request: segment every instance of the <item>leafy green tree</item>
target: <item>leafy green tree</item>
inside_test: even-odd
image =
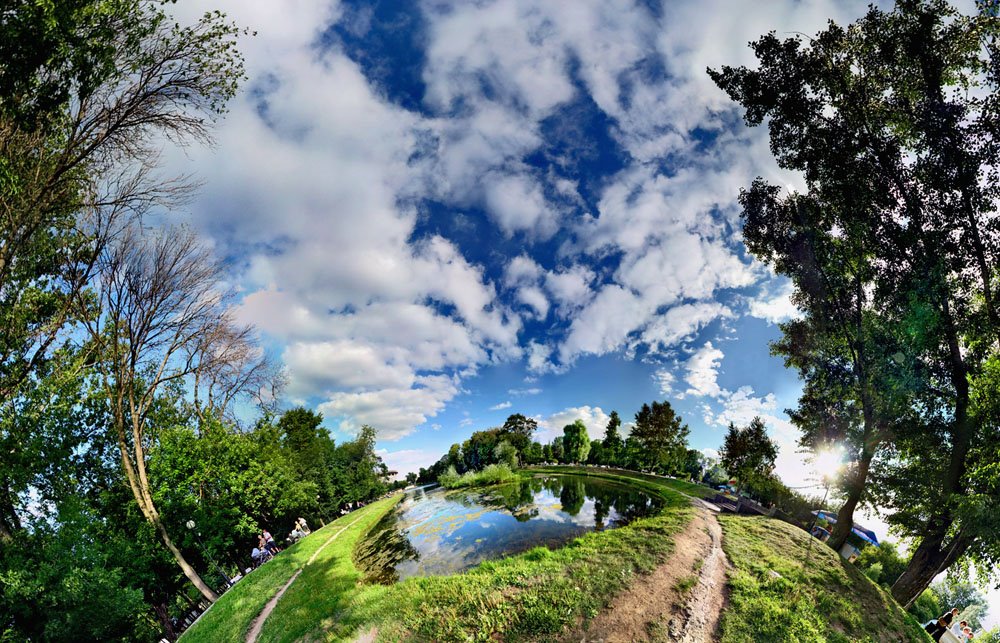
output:
[[[763,421],[758,417],[754,417],[746,427],[737,427],[731,422],[719,453],[722,467],[739,480],[741,488],[767,479],[773,470],[778,450],[777,446],[768,436]]]
[[[998,22],[984,3],[979,13],[964,15],[943,0],[913,0],[886,11],[875,7],[847,29],[833,23],[807,42],[767,35],[751,45],[762,65],[757,70],[725,68],[711,74],[719,85],[745,107],[748,124],[769,123],[772,149],[781,167],[803,173],[808,193],[780,198],[781,190],[758,181],[742,198],[749,228],[744,233],[754,253],[776,251],[776,266],[796,281],[796,302],[810,314],[809,333],[853,322],[854,330],[820,333],[816,345],[822,358],[795,364],[801,369],[841,364],[843,375],[814,387],[806,424],[820,427],[825,402],[835,402],[836,420],[847,427],[850,448],[861,457],[846,486],[849,504],[865,500],[890,509],[887,518],[902,534],[915,540],[912,558],[891,591],[898,602],[910,606],[938,573],[964,560],[991,574],[1000,555],[996,512],[983,511],[986,496],[1000,492],[986,462],[996,460],[997,429],[985,407],[975,405],[1000,336],[1000,316],[997,309],[1000,232],[993,223],[1000,185],[996,179],[998,75]],[[881,445],[894,457],[878,457]],[[853,282],[853,300],[846,292]]]
[[[865,547],[856,561],[857,566],[866,570],[878,565],[878,574],[868,576],[875,582],[886,587],[890,587],[902,573],[905,569],[908,561],[900,555],[896,546],[892,541],[881,542],[879,547]]]
[[[354,440],[344,442],[336,447],[332,461],[336,477],[335,481],[340,497],[340,505],[361,501],[367,502],[385,493],[387,487],[388,469],[375,449],[376,433],[373,427],[364,424]]]
[[[507,435],[506,440],[518,450],[519,454],[523,454],[528,448],[532,441],[537,427],[537,422],[534,418],[530,418],[520,414],[512,414],[506,420],[501,429]]]
[[[313,489],[310,493],[312,500],[301,510],[313,513],[326,521],[336,516],[338,493],[333,480],[333,458],[336,446],[326,429],[321,427],[322,415],[300,407],[284,412],[278,421],[277,427],[282,437],[282,445],[296,473],[298,479],[311,485]]]
[[[604,451],[602,440],[592,440],[590,443],[589,453],[587,457],[587,464],[597,465],[606,464],[606,455]]]
[[[533,441],[528,446],[523,454],[524,462],[527,464],[537,464],[545,460],[544,447],[540,443]]]
[[[609,417],[609,421],[606,427],[602,443],[606,464],[619,466],[624,450],[624,443],[619,433],[619,429],[621,425],[621,421],[617,411],[612,410]]]
[[[586,427],[581,420],[578,419],[571,424],[566,425],[563,430],[564,434],[562,440],[562,444],[564,452],[564,461],[571,463],[581,463],[586,462],[590,447],[590,441]]]
[[[558,436],[554,438],[550,444],[551,455],[553,460],[557,462],[563,463],[567,462],[564,445],[564,436]]]
[[[500,464],[506,464],[509,468],[514,469],[518,468],[519,464],[518,449],[509,442],[505,440],[499,443],[495,449],[494,454],[494,462]]]
[[[699,481],[703,470],[707,464],[707,459],[700,451],[693,449],[687,449],[682,469],[682,472],[686,474],[694,481]]]
[[[661,402],[655,401],[650,404],[644,404],[635,416],[635,425],[630,435],[641,448],[636,454],[640,463],[643,467],[674,472],[680,469],[686,454],[689,430],[667,401]]]
[[[0,199],[0,371],[0,414],[9,414],[17,396],[38,383],[34,379],[72,326],[79,322],[78,303],[94,279],[101,254],[133,220],[155,204],[171,205],[187,191],[184,183],[164,181],[154,173],[163,139],[183,144],[208,138],[210,123],[221,114],[244,74],[235,44],[236,30],[218,13],[208,14],[192,27],[169,22],[160,2],[140,0],[74,0],[40,3],[19,1],[6,5],[0,23]],[[18,490],[0,473],[0,540],[8,540],[20,527],[15,506]],[[0,472],[7,469],[7,457],[15,452],[2,449]]]

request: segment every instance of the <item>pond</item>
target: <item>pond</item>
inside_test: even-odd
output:
[[[598,478],[574,475],[547,475],[492,487],[452,490],[419,488],[411,492],[373,528],[358,550],[358,562],[368,581],[388,584],[413,576],[442,575],[460,572],[488,559],[497,559],[539,546],[557,547],[589,531],[599,531],[621,526],[637,518],[657,513],[663,506],[663,500],[628,485]]]

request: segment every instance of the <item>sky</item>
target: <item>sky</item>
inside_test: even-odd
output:
[[[801,190],[801,177],[776,167],[764,129],[744,127],[741,110],[710,81],[705,68],[754,63],[748,42],[772,30],[782,35],[817,32],[830,18],[844,24],[862,16],[868,1],[776,0],[756,3],[717,0],[407,1],[212,0],[238,24],[256,33],[241,40],[249,78],[217,129],[215,146],[164,150],[166,169],[198,176],[204,184],[184,215],[217,249],[239,294],[239,318],[254,325],[287,376],[286,402],[320,411],[334,439],[347,440],[365,423],[377,428],[380,454],[400,474],[431,464],[453,444],[518,412],[538,419],[543,441],[577,418],[598,439],[613,409],[628,423],[644,401],[669,400],[690,427],[690,446],[714,454],[729,422],[744,423],[759,414],[780,448],[776,471],[791,487],[816,484],[816,474],[795,447],[797,434],[785,413],[801,391],[796,375],[768,352],[779,322],[795,315],[788,282],[751,257],[741,241],[738,193],[756,177]],[[205,3],[183,0],[173,8],[182,21],[197,18]]]

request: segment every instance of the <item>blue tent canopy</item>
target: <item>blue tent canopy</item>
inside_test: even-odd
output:
[[[860,538],[879,547],[879,543],[876,534],[870,530],[856,523],[852,527],[852,532]],[[830,512],[821,510],[814,510],[812,513],[834,525],[837,521],[836,515]]]

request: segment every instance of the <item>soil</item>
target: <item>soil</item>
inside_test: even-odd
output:
[[[717,507],[693,498],[698,513],[686,529],[675,537],[675,548],[669,559],[648,575],[640,576],[603,611],[563,640],[602,643],[642,641],[664,641],[672,643],[698,643],[717,640],[720,617],[727,599],[726,574],[728,563],[722,548],[722,530],[716,518]]]

